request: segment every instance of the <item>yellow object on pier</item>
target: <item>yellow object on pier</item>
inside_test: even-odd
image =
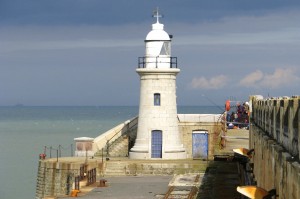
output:
[[[251,199],[262,199],[269,194],[269,192],[262,188],[254,186],[238,186],[237,189],[238,192],[250,198]]]
[[[75,189],[76,190],[72,190],[71,195],[71,197],[77,197],[77,196],[80,191]]]

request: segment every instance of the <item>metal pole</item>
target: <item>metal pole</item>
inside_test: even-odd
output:
[[[103,164],[103,147],[102,149],[102,166]]]
[[[57,150],[57,163],[58,161],[58,156],[59,150],[57,148],[56,152]]]
[[[87,149],[86,151],[86,155],[85,164],[87,164]]]
[[[110,156],[109,155],[109,140],[107,140],[106,145],[106,151],[107,149],[106,153],[106,157]]]
[[[50,159],[52,156],[52,146],[50,146]]]
[[[71,144],[71,157],[73,157],[73,144]]]
[[[60,144],[58,148],[59,152],[59,157],[61,157],[61,146]]]

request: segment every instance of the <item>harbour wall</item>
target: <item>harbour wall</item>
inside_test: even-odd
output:
[[[74,158],[68,157],[70,158],[56,159],[55,158],[44,160],[40,160],[39,163],[37,175],[36,197],[37,199],[48,198],[54,198],[57,196],[65,195],[69,195],[74,188],[75,190],[75,182],[77,177],[81,178],[85,178],[88,171],[90,171],[93,169],[97,169],[102,166],[98,161],[94,160],[88,160],[88,161],[84,158]],[[86,185],[87,181],[78,182],[81,186]]]
[[[71,191],[75,189],[76,177],[80,176],[86,180],[80,181],[79,187],[87,185],[86,177],[86,173],[91,170],[95,169],[97,177],[108,175],[136,175],[137,172],[142,175],[166,175],[174,173],[184,173],[194,171],[194,167],[198,169],[203,168],[192,159],[192,135],[194,131],[205,131],[208,136],[208,159],[212,159],[215,153],[214,148],[220,136],[219,136],[224,126],[221,114],[179,114],[178,119],[179,129],[181,138],[188,154],[187,158],[191,162],[179,162],[177,163],[171,160],[163,163],[147,161],[130,162],[122,164],[119,169],[114,166],[119,165],[115,163],[110,164],[111,161],[106,161],[106,158],[114,158],[112,157],[102,156],[95,157],[91,156],[85,151],[81,151],[77,148],[77,155],[84,154],[86,156],[78,157],[70,157],[46,159],[40,159],[37,176],[36,199],[39,199],[59,196],[70,195]],[[130,143],[130,139],[135,139],[138,118],[136,117],[121,124],[109,130],[93,140],[92,154],[95,154],[106,148],[108,141],[114,142],[120,138],[125,139]],[[131,147],[126,148],[121,151],[127,150],[127,155]],[[127,172],[132,170],[132,165],[134,165],[134,172]],[[109,170],[114,170],[108,174]],[[121,158],[127,158],[125,156]]]
[[[251,123],[249,135],[250,135],[250,149],[254,149],[254,155],[251,160],[254,165],[253,173],[258,186],[268,190],[275,189],[279,199],[296,199],[300,198],[300,157],[299,153],[300,147],[300,131],[299,127],[300,121],[300,96],[264,99],[259,96],[250,96],[250,119]]]
[[[208,151],[207,153],[208,159],[213,159],[215,152],[215,147],[219,142],[221,132],[225,131],[224,127],[223,114],[178,114],[177,117],[178,118],[179,134],[187,154],[187,158],[193,158],[192,154],[193,138],[193,133],[200,131],[207,133],[208,139]],[[115,142],[119,141],[121,137],[121,139],[125,139],[128,143],[125,148],[120,148],[119,154],[125,154],[128,156],[130,148],[132,147],[136,137],[137,131],[138,117],[137,117],[120,124],[97,137],[90,141],[93,146],[91,151],[86,152],[86,147],[77,147],[84,144],[89,145],[89,143],[85,141],[76,142],[76,148],[75,155],[82,156],[93,156],[94,154],[99,155],[102,150],[103,150],[105,154],[109,154]]]

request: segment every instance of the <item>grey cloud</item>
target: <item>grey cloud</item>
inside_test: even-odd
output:
[[[207,102],[201,100],[201,93],[205,94],[219,104],[223,104],[227,96],[235,96],[239,99],[247,100],[248,94],[262,94],[287,95],[299,93],[299,84],[287,84],[287,79],[298,82],[297,70],[294,70],[294,75],[288,71],[277,71],[275,70],[300,66],[299,53],[300,49],[299,34],[299,8],[297,4],[287,3],[272,0],[274,5],[267,5],[267,1],[226,1],[226,3],[215,0],[209,1],[184,1],[180,0],[152,1],[143,5],[146,1],[122,0],[112,8],[114,1],[84,1],[85,6],[76,0],[56,1],[57,6],[50,2],[34,4],[29,0],[23,9],[25,2],[13,6],[12,1],[0,2],[0,105],[19,103],[30,105],[138,105],[139,78],[135,71],[137,67],[137,58],[144,55],[144,39],[152,26],[151,12],[158,5],[166,16],[162,20],[167,32],[174,35],[172,42],[172,56],[178,56],[178,63],[181,71],[177,78],[179,104],[188,105],[203,105]],[[280,73],[285,80],[279,80],[284,88],[272,88],[268,83],[278,79]],[[259,69],[263,74],[262,78],[254,79],[246,76]],[[259,87],[245,87],[248,82],[252,82]],[[244,78],[243,87],[237,84]],[[258,86],[262,83],[270,87]],[[82,10],[78,5],[83,6]]]
[[[287,13],[281,12],[272,13],[262,16],[225,17],[222,21],[208,23],[188,24],[172,24],[168,27],[172,30],[176,30],[176,45],[226,45],[230,44],[237,45],[271,44],[291,44],[300,43],[300,29],[298,25],[298,21],[300,17],[300,13],[297,11],[291,11]]]
[[[228,77],[227,77],[224,75],[219,75],[212,77],[209,79],[205,77],[201,77],[193,78],[189,86],[193,89],[212,89],[214,90],[223,88],[227,86],[228,81]]]
[[[254,72],[249,74],[242,79],[240,80],[239,85],[243,87],[249,87],[258,88],[263,87],[261,88],[275,89],[291,87],[296,84],[300,84],[300,77],[295,74],[297,74],[295,70],[291,68],[278,68],[272,73],[263,73],[262,71],[258,70]]]
[[[298,73],[295,73],[293,69],[289,68],[278,68],[271,74],[265,74],[264,78],[263,79],[260,83],[261,86],[273,89],[282,88],[282,87],[285,88],[293,85],[294,84],[298,84],[299,86],[300,81],[300,77],[296,75]]]
[[[0,53],[6,53],[31,51],[40,50],[52,50],[73,49],[100,48],[109,48],[132,47],[142,46],[144,44],[138,38],[142,36],[138,32],[134,32],[134,29],[140,25],[133,26],[129,25],[127,26],[116,27],[92,26],[71,26],[67,27],[57,26],[53,26],[49,27],[45,26],[40,27],[36,26],[26,26],[16,27],[16,26],[0,29]],[[122,30],[123,35],[117,35],[116,32],[118,32]]]
[[[258,70],[255,71],[247,75],[242,79],[240,81],[239,85],[245,87],[257,87],[257,82],[261,81],[263,79],[264,75],[262,71]]]
[[[123,0],[88,0],[84,1],[80,0],[41,1],[34,0],[2,0],[0,3],[0,24],[36,24],[60,25],[77,24],[87,24],[91,25],[102,24],[108,25],[110,24],[117,25],[135,22],[142,22],[147,21],[149,16],[151,16],[151,11],[158,6],[168,16],[168,20],[180,21],[184,23],[194,23],[198,21],[205,21],[218,20],[227,16],[255,15],[256,16],[262,15],[267,12],[271,12],[275,10],[287,10],[293,8],[299,8],[300,4],[299,0],[289,0],[285,1],[279,0],[245,0],[247,1],[231,0],[224,1],[216,0],[203,1],[195,0],[188,1],[176,0]],[[150,13],[147,15],[144,13]]]

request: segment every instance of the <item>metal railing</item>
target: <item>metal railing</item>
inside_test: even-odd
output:
[[[123,135],[128,134],[129,130],[130,131],[137,126],[137,123],[131,126],[130,125],[135,122],[136,119],[138,119],[138,117],[133,118],[127,125],[126,123],[126,130],[123,129],[125,128],[123,128],[115,133],[109,140],[107,140],[105,148],[106,148],[106,157],[110,156],[109,155],[110,148],[117,139],[114,139],[117,135],[123,131],[124,131],[123,134]]]
[[[70,151],[70,154],[72,158],[73,156],[73,144],[72,144],[68,147],[64,147],[61,145],[58,146],[58,148],[55,148],[51,146],[50,147],[44,146],[44,152],[40,154],[39,155],[40,159],[44,159],[50,157],[48,158],[53,158],[53,156],[57,158],[57,162],[58,162],[58,158],[65,156],[67,157],[68,155],[66,151]],[[65,151],[65,154],[63,155],[62,156],[62,151]],[[53,151],[55,154],[57,155],[53,155]]]
[[[87,171],[87,184],[86,185],[88,186],[94,184],[96,181],[96,177],[97,171],[96,173],[96,168],[94,168],[92,169]]]
[[[146,65],[150,63],[151,65],[151,63],[155,63],[156,68],[159,66],[157,65],[161,63],[165,63],[169,64],[170,69],[171,68],[177,68],[177,57],[172,57],[166,58],[160,57],[139,57],[138,60],[138,68],[146,68]],[[155,59],[155,61],[146,61],[146,59],[147,59],[150,58],[151,60]],[[167,61],[163,61],[161,60],[166,60],[167,59]]]

